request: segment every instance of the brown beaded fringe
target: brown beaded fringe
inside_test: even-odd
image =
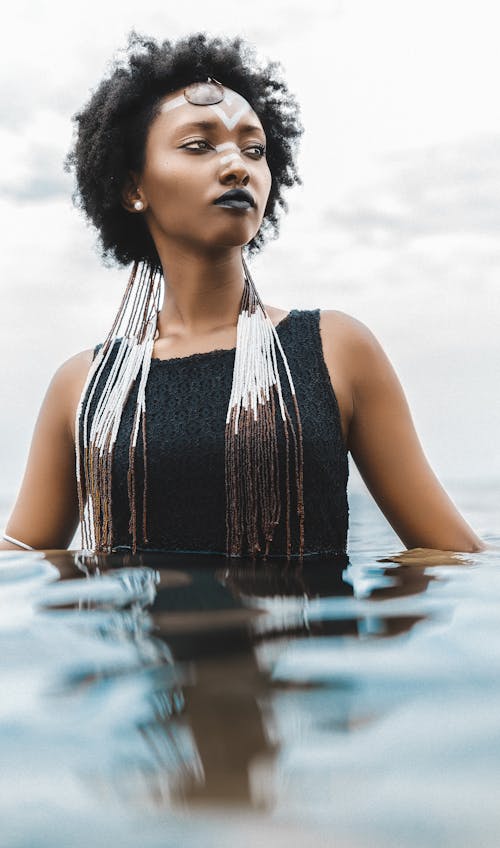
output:
[[[276,384],[271,387],[269,400],[261,394],[258,400],[256,418],[250,406],[242,409],[232,408],[225,432],[226,528],[226,546],[227,556],[243,556],[245,543],[247,551],[253,558],[264,550],[264,557],[268,556],[275,529],[280,520],[281,512],[278,449],[276,422],[276,400],[278,389]],[[285,508],[286,551],[288,561],[292,554],[291,526],[290,457],[290,434],[292,438],[298,521],[298,556],[302,562],[304,551],[303,449],[302,427],[295,391],[291,386],[297,430],[295,431],[290,415],[284,404],[285,418],[283,422],[286,455]],[[259,309],[264,317],[265,310],[253,283],[248,267],[243,259],[246,276],[240,311],[253,315]],[[237,415],[238,433],[234,428]]]
[[[275,529],[282,517],[276,416],[281,413],[279,398],[281,389],[274,383],[267,400],[261,393],[257,407],[257,418],[250,407],[239,410],[237,434],[234,427],[237,410],[234,406],[225,429],[226,529],[227,557],[243,556],[248,552],[253,558],[264,550],[264,557],[268,556]],[[112,505],[112,478],[113,448],[110,422],[103,452],[91,443],[83,431],[83,449],[79,455],[80,475],[78,497],[83,547],[99,552],[111,552],[113,540]],[[77,419],[77,438],[106,362],[106,355],[120,332],[123,339],[134,335],[140,345],[145,339],[147,317],[151,312],[154,295],[155,270],[143,265],[139,277],[139,285],[135,286],[139,263],[135,263],[119,310],[102,349],[101,363],[84,389]],[[286,406],[283,424],[286,454],[285,507],[286,549],[288,561],[292,554],[291,521],[290,461],[293,457],[298,525],[298,556],[302,562],[304,550],[303,448],[301,419],[294,390],[291,385],[296,430]],[[130,512],[129,531],[132,538],[132,552],[136,554],[138,541],[137,513],[136,452],[133,443],[133,424],[130,442],[127,486]],[[253,315],[258,308],[265,318],[265,311],[243,258],[246,277],[240,310]],[[142,541],[147,544],[147,463],[146,414],[143,410],[139,427],[142,432],[144,483],[142,494]],[[137,405],[134,420],[137,426],[140,411]],[[92,514],[88,513],[89,495],[92,503]],[[109,394],[112,388],[108,380],[105,391]],[[149,288],[141,301],[145,283]],[[122,401],[124,407],[129,395],[128,391]],[[128,310],[128,323],[122,327]]]
[[[83,391],[77,418],[77,436],[83,435],[83,448],[79,455],[78,503],[83,546],[102,553],[111,552],[113,540],[112,505],[112,470],[114,446],[111,442],[113,421],[110,417],[102,451],[91,443],[84,421],[107,361],[107,354],[119,335],[124,339],[132,339],[138,344],[145,343],[148,320],[159,311],[158,270],[143,264],[139,276],[139,284],[135,285],[139,267],[138,262],[134,264],[121,304],[110,331],[102,347],[100,362]],[[146,418],[144,409],[139,422],[140,408],[137,404],[131,434],[129,452],[129,466],[127,478],[130,515],[129,530],[132,537],[132,551],[136,553],[137,545],[136,451],[133,442],[133,434],[137,424],[142,431],[144,479],[142,498],[143,540],[147,543],[147,523],[146,519],[147,481]],[[102,393],[109,396],[115,385],[109,376]],[[120,417],[129,396],[131,385],[127,387],[121,399]],[[140,379],[141,367],[136,379]]]
[[[271,403],[263,404],[260,416],[256,422],[251,409],[244,410],[239,416],[238,433],[234,433],[234,410],[226,429],[226,461],[225,465],[227,556],[243,556],[245,538],[249,555],[254,557],[264,549],[264,557],[268,556],[275,528],[279,524],[281,509],[279,486],[278,448],[276,432],[274,397]],[[298,555],[302,560],[304,549],[304,519],[302,453],[302,428],[295,396],[294,403],[297,420],[297,435],[287,410],[284,430],[286,451],[285,518],[287,559],[291,558],[292,550],[290,518],[291,508],[290,475],[290,432],[292,436],[299,531]]]

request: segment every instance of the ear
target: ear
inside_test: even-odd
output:
[[[140,186],[140,180],[139,175],[134,172],[129,172],[121,192],[122,206],[128,211],[133,213],[142,212],[146,209],[147,203],[143,192]],[[137,201],[141,201],[143,205],[141,209],[136,209],[134,205]]]

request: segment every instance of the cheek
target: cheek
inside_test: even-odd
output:
[[[264,184],[267,191],[269,193],[272,183],[272,175],[268,164],[266,162],[266,166],[264,176]]]
[[[146,156],[142,176],[143,185],[149,201],[153,203],[155,197],[160,198],[166,203],[172,195],[177,199],[181,196],[190,194],[196,181],[196,174],[185,157],[176,155],[176,151],[165,149],[164,145],[156,143],[153,135],[146,149]]]
[[[263,181],[265,200],[265,209],[267,210],[268,203],[269,201],[269,197],[272,185],[272,176],[268,167],[263,177]]]
[[[167,156],[163,157],[159,156],[149,161],[143,175],[143,183],[149,202],[154,204],[155,199],[160,199],[164,202],[172,201],[178,202],[180,196],[185,195],[189,193],[189,175],[185,173],[183,169],[176,167],[176,163],[172,159]]]

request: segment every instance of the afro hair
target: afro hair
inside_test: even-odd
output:
[[[258,251],[268,238],[278,235],[280,209],[287,210],[282,189],[301,183],[296,166],[297,145],[303,131],[298,104],[283,80],[279,63],[271,62],[264,66],[258,61],[254,48],[240,38],[207,37],[205,33],[192,34],[175,42],[166,40],[160,43],[132,32],[124,56],[113,61],[110,72],[100,83],[83,109],[74,116],[76,131],[74,144],[66,159],[66,169],[74,172],[76,180],[75,202],[98,231],[102,257],[107,261],[114,260],[123,265],[143,260],[157,267],[160,259],[143,217],[131,214],[122,206],[122,193],[129,171],[142,171],[148,130],[167,94],[193,82],[214,78],[244,97],[258,116],[266,134],[267,159],[272,178],[271,188],[261,227],[247,247],[250,253]]]

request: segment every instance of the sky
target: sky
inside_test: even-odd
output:
[[[0,397],[3,413],[0,428],[0,499],[11,499],[19,486],[37,412],[52,375],[66,358],[101,341],[109,328],[127,278],[127,270],[104,268],[97,252],[95,235],[71,204],[72,179],[62,168],[72,137],[72,116],[87,99],[132,29],[162,40],[202,30],[212,34],[241,35],[254,44],[262,57],[280,61],[289,86],[301,104],[305,132],[298,161],[304,184],[289,191],[279,240],[270,243],[252,265],[254,279],[264,301],[282,308],[330,308],[343,310],[367,324],[386,350],[401,380],[426,454],[441,480],[452,487],[456,481],[500,479],[500,358],[498,276],[500,269],[500,113],[498,106],[500,8],[496,2],[436,0],[334,0],[322,2],[252,0],[248,5],[232,2],[167,4],[158,0],[78,3],[46,2],[21,0],[3,10],[3,72],[0,84],[0,147],[4,166],[0,174],[0,212],[2,223],[2,308],[0,312]],[[353,468],[352,486],[362,485]]]

